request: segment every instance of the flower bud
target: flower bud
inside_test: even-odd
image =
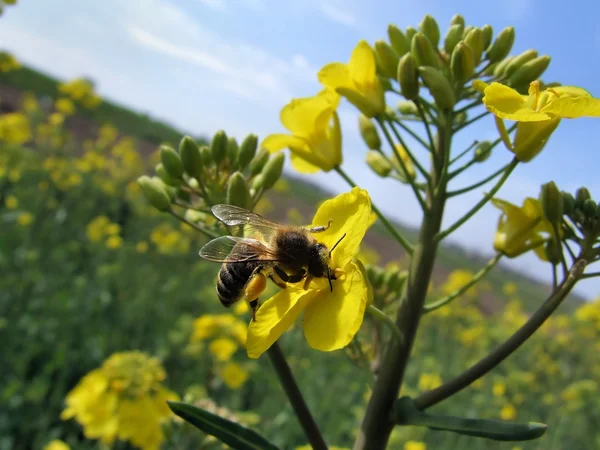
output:
[[[544,215],[549,222],[553,224],[558,224],[562,219],[564,208],[564,201],[562,195],[557,186],[553,181],[542,185],[540,199]],[[595,203],[594,205],[594,212],[595,210]]]
[[[264,176],[261,174],[259,174],[253,178],[251,184],[251,188],[253,193],[257,191],[263,186],[264,182]]]
[[[402,101],[398,102],[397,107],[398,111],[403,115],[418,115],[419,113],[418,109],[414,102],[412,101]]]
[[[451,67],[452,73],[455,78],[460,84],[464,84],[473,74],[475,67],[475,61],[472,48],[464,42],[459,42],[452,53],[451,60]]]
[[[378,175],[383,178],[388,177],[392,169],[391,163],[379,152],[374,150],[367,151],[366,160],[369,167]]]
[[[584,204],[587,200],[591,199],[591,195],[588,189],[584,187],[580,187],[576,192],[575,199],[577,208],[582,209]]]
[[[244,170],[248,165],[256,154],[258,143],[258,139],[257,135],[253,134],[248,134],[242,142],[239,152],[238,161],[238,166],[240,170]]]
[[[435,101],[438,106],[443,109],[452,109],[456,102],[454,91],[449,81],[440,70],[430,67],[419,67],[418,71],[425,84],[429,90]]]
[[[538,56],[538,52],[533,49],[529,49],[516,56],[511,58],[510,62],[507,64],[503,73],[507,76],[511,76],[515,72],[524,64],[530,61]]]
[[[156,174],[166,185],[175,187],[179,185],[181,183],[180,179],[175,179],[171,177],[164,167],[163,163],[158,163],[155,167],[155,172]]]
[[[544,56],[537,57],[525,63],[514,72],[509,78],[508,83],[512,86],[529,86],[530,82],[536,80],[545,72],[549,65],[551,58],[547,55],[542,55]]]
[[[140,176],[137,181],[141,188],[144,196],[152,206],[161,211],[167,211],[170,207],[171,201],[163,185],[147,176]]]
[[[440,38],[440,32],[439,27],[437,23],[434,18],[430,15],[426,15],[423,19],[419,25],[419,31],[427,37],[434,49],[438,49]]]
[[[359,116],[359,127],[361,135],[368,148],[373,150],[377,150],[381,148],[381,141],[376,128],[373,122],[368,118],[361,113]]]
[[[458,14],[455,14],[451,19],[450,24],[453,25],[461,25],[464,29],[465,25],[465,21],[463,16]]]
[[[278,181],[282,174],[285,158],[285,154],[280,152],[270,158],[265,164],[261,173],[263,176],[263,182],[261,187],[266,190],[270,188]]]
[[[399,28],[392,24],[388,25],[388,37],[392,48],[398,57],[402,56],[410,50],[410,43],[407,38],[404,34]]]
[[[171,147],[167,145],[162,145],[160,148],[160,153],[161,161],[165,169],[169,176],[175,179],[179,179],[182,177],[184,170],[182,162],[180,157],[178,153]]]
[[[228,140],[225,131],[220,130],[214,135],[210,144],[210,148],[212,159],[216,164],[219,164],[226,158],[227,154]]]
[[[493,34],[493,29],[491,25],[487,24],[482,27],[481,28],[483,35],[483,43],[484,49],[487,49],[490,45],[492,40]]]
[[[514,139],[514,143],[513,147],[515,155],[519,161],[526,162],[530,161],[542,151],[549,139],[560,123],[561,118],[554,118],[539,122],[518,122],[517,129]]]
[[[180,140],[179,152],[185,172],[199,181],[202,177],[202,172],[203,166],[199,147],[193,139],[189,136],[185,136]]]
[[[411,45],[411,53],[415,58],[419,66],[424,66],[439,67],[439,62],[438,57],[434,48],[428,38],[422,33],[418,32],[413,37]]]
[[[246,209],[250,209],[252,205],[252,200],[249,187],[243,175],[239,172],[234,172],[228,180],[226,200],[227,204],[237,206]]]
[[[451,54],[455,47],[462,38],[464,28],[461,24],[453,25],[449,28],[445,38],[444,45],[444,50],[449,54]]]
[[[483,75],[487,76],[491,76],[493,75],[495,70],[499,63],[500,62],[496,62],[494,63],[489,64],[484,68],[483,73]]]
[[[464,40],[471,30],[473,30],[475,27],[471,25],[467,25],[469,26],[465,26],[463,29],[462,39]]]
[[[381,40],[377,40],[374,45],[375,49],[375,53],[381,67],[383,74],[387,77],[391,78],[395,78],[396,76],[399,60],[399,58],[390,45],[388,45],[385,41]]]
[[[495,68],[493,72],[493,76],[496,78],[501,78],[505,73],[506,69],[515,57],[514,56],[510,56],[493,64],[496,64]]]
[[[486,57],[490,62],[494,62],[499,61],[506,57],[510,52],[514,43],[515,35],[514,27],[506,27],[500,32],[495,41],[491,45],[487,51]]]
[[[227,149],[227,158],[230,163],[231,170],[235,170],[237,168],[239,149],[239,147],[236,139],[233,136],[228,138]]]
[[[459,125],[459,126],[465,123],[467,119],[467,114],[464,110],[453,115],[453,122],[455,125]]]
[[[382,287],[383,281],[384,273],[383,269],[377,266],[373,265],[367,265],[366,270],[368,278],[373,288],[378,289]]]
[[[563,199],[563,211],[565,215],[571,215],[575,209],[575,198],[569,193],[563,191],[561,194]]]
[[[269,152],[263,148],[259,153],[254,156],[250,163],[249,167],[252,175],[256,175],[260,173],[265,165],[269,159]]]
[[[584,202],[583,207],[582,209],[584,214],[589,218],[595,218],[597,206],[593,199],[589,199]]]
[[[492,145],[490,141],[484,141],[479,143],[475,149],[473,158],[475,162],[481,163],[487,160],[491,154],[492,150]]]
[[[545,247],[545,254],[548,260],[551,264],[556,265],[560,263],[562,256],[562,246],[557,245],[555,239],[551,239],[546,242]]]
[[[398,67],[398,71],[397,75],[399,84],[401,89],[402,95],[409,100],[414,100],[418,98],[419,92],[419,84],[417,67],[417,63],[414,56],[410,53],[406,53],[400,60]]]
[[[201,147],[200,148],[201,160],[204,167],[206,167],[210,165],[213,161],[212,159],[212,155],[209,147],[207,146],[203,146]]]
[[[478,28],[474,28],[467,34],[464,40],[467,45],[472,48],[474,63],[475,67],[479,65],[484,49],[483,36],[483,32]]]
[[[407,42],[409,45],[410,46],[414,37],[417,32],[417,31],[414,27],[410,26],[408,26],[405,33],[407,40]]]
[[[391,82],[390,79],[386,76],[376,75],[379,80],[383,92],[390,92],[394,90]]]
[[[388,269],[385,274],[383,281],[387,287],[389,292],[393,292],[400,293],[408,276],[408,271],[401,271],[398,267],[393,269]]]

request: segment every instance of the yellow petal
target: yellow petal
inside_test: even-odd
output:
[[[323,112],[327,111],[331,114],[333,107],[327,96],[318,96],[294,99],[281,110],[280,119],[284,126],[295,135],[306,136],[310,135],[315,127],[315,123],[320,116],[322,116]]]
[[[312,226],[325,225],[332,219],[331,228],[321,233],[315,234],[316,238],[330,248],[346,233],[346,236],[332,254],[332,262],[334,267],[341,268],[345,267],[358,251],[361,242],[369,226],[371,214],[371,200],[366,190],[355,187],[349,192],[337,196],[324,202],[319,208],[313,219]]]
[[[269,348],[295,321],[308,302],[317,296],[319,292],[315,290],[306,291],[299,289],[294,289],[290,287],[279,292],[265,302],[259,309],[256,314],[256,321],[251,322],[248,330],[247,343],[247,353],[250,358],[257,358]]]
[[[333,292],[327,290],[321,291],[321,295],[309,304],[305,309],[304,322],[304,332],[309,345],[315,349],[323,351],[330,351],[342,348],[349,344],[362,324],[366,306],[372,299],[372,292],[365,271],[356,262],[351,262],[345,267],[346,273],[344,280],[336,281]]]
[[[330,63],[323,67],[318,74],[318,80],[325,86],[334,90],[339,87],[343,87],[352,88],[352,81],[349,73],[348,66],[342,63]]]
[[[566,96],[557,98],[550,102],[541,109],[541,112],[554,115],[558,117],[565,118],[590,117],[600,117],[600,99],[585,97],[581,97],[575,98]]]
[[[297,153],[292,151],[290,155],[291,163],[295,170],[301,173],[312,174],[317,172],[321,169],[317,166],[312,164],[305,159]]]
[[[537,122],[520,122],[517,127],[514,142],[514,151],[515,155],[519,161],[526,162],[530,161],[541,152],[551,135],[559,125],[561,118],[554,118],[549,120]]]
[[[376,67],[375,56],[372,48],[365,40],[361,40],[352,52],[348,67],[348,68],[352,81],[361,87],[371,84],[376,80]]]
[[[547,91],[555,93],[560,97],[564,96],[573,97],[592,97],[590,93],[586,90],[582,88],[571,86],[558,86],[556,87],[549,88],[545,90]]]
[[[360,92],[354,89],[345,87],[339,87],[335,91],[344,97],[365,115],[366,117],[371,118],[378,114],[379,110],[377,107],[377,105],[372,102]]]
[[[261,144],[261,148],[264,148],[271,153],[279,151],[285,148],[293,147],[301,149],[306,149],[306,151],[309,151],[307,142],[305,139],[295,136],[283,134],[273,134],[266,137]]]
[[[473,88],[477,91],[483,94],[485,90],[489,85],[489,84],[481,80],[474,80],[472,84]]]
[[[340,95],[335,92],[335,90],[327,87],[326,88],[319,92],[317,95],[322,97],[326,99],[331,105],[334,110],[336,110],[339,105],[340,99],[341,99]]]
[[[486,106],[488,110],[498,117],[511,120],[522,121],[538,121],[547,120],[552,117],[547,114],[536,112],[527,105],[527,97],[520,94],[515,90],[509,87],[493,81],[485,90],[485,94],[483,98],[483,102]]]

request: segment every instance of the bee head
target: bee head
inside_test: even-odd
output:
[[[330,268],[331,264],[331,256],[333,251],[346,235],[346,232],[334,245],[330,250],[326,245],[317,242],[313,247],[313,256],[309,259],[308,270],[309,274],[315,277],[325,277],[328,279],[331,291],[333,291],[333,287],[332,280],[337,279],[335,275],[334,270]]]

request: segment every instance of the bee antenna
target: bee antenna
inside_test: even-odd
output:
[[[330,287],[330,291],[333,292],[333,288],[331,275],[329,267],[327,267],[327,276],[329,283]]]
[[[329,257],[331,257],[333,251],[346,236],[346,233],[344,233],[342,237],[336,242],[329,252]]]

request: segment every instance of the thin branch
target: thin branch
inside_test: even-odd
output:
[[[391,121],[395,123],[405,130],[408,133],[416,140],[426,149],[430,152],[432,151],[428,144],[415,132],[410,128],[404,124],[401,120],[395,118],[391,118]]]
[[[447,195],[449,197],[460,195],[480,187],[495,178],[508,168],[509,163],[489,176],[482,180],[472,185],[459,189],[455,191],[449,191]]]
[[[371,304],[366,311],[368,313],[377,320],[381,322],[387,326],[390,330],[396,339],[398,339],[398,342],[403,342],[403,336],[401,332],[393,320],[382,311]]]
[[[402,138],[400,134],[394,125],[394,123],[390,120],[390,126],[394,135],[398,140],[405,150],[413,163],[417,168],[421,174],[427,181],[429,183],[431,178],[428,173],[409,149],[405,142]],[[401,160],[401,156],[395,146],[393,146],[393,151],[397,159]]]
[[[168,211],[168,212],[179,220],[185,223],[198,231],[202,233],[206,236],[213,239],[219,237],[220,235],[214,232],[200,226],[186,219],[185,217],[178,214],[172,210]]]
[[[479,143],[476,139],[471,145],[458,155],[457,156],[450,160],[449,165],[451,165],[461,158],[474,148]]]
[[[488,112],[487,110],[482,113],[467,121],[459,125],[455,128],[454,127],[453,132],[457,132],[477,121],[482,118],[492,113]]]
[[[424,124],[429,141],[430,144],[430,148],[434,148],[435,144],[427,118],[425,115],[425,113],[424,109],[420,100],[417,100],[415,103],[418,109]]]

